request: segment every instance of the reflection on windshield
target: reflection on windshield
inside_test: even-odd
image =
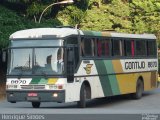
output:
[[[11,52],[11,62],[9,72],[9,74],[14,75],[32,75],[30,74],[39,75],[51,75],[62,74],[64,70],[63,56],[64,56],[63,48],[32,48],[28,49],[12,49]]]
[[[13,49],[15,50],[11,50],[11,55],[12,53],[11,59],[10,70],[9,72],[14,75],[19,74],[24,74],[28,75],[31,74],[32,70],[32,50],[30,49]]]
[[[48,75],[57,74],[62,74],[64,68],[63,65],[64,67],[63,58],[63,49],[61,48],[36,48],[35,51],[34,62],[33,73],[36,74],[40,75],[41,74],[50,74]]]

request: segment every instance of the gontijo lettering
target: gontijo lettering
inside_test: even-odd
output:
[[[128,69],[145,69],[145,62],[143,61],[139,62],[137,61],[135,62],[125,62],[125,67],[126,71]]]

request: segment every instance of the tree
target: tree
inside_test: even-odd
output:
[[[156,0],[146,0],[142,1],[136,0],[132,0],[131,5],[132,14],[134,21],[133,19],[133,23],[134,31],[140,33],[149,32],[154,33],[152,32],[157,33],[160,29],[160,16],[159,18],[160,14],[160,3]]]
[[[55,19],[46,20],[46,21],[41,24],[35,23],[31,21],[24,19],[24,17],[21,17],[16,14],[16,12],[14,12],[0,5],[0,29],[1,27],[0,32],[0,48],[4,48],[8,46],[9,42],[9,37],[12,33],[17,31],[19,30],[31,28],[42,27],[51,27],[59,25],[63,25],[62,24],[59,20]]]
[[[0,41],[1,45],[0,43],[0,48],[3,48],[7,46],[9,41],[9,35],[13,32],[20,29],[24,29],[24,24],[22,22],[21,18],[16,15],[17,14],[9,10],[2,6],[0,6],[0,14],[1,12],[0,17],[0,29],[1,27],[0,32]]]
[[[8,6],[8,8],[11,8],[13,10],[17,10],[15,11],[24,17],[28,19],[35,20],[33,21],[37,22],[37,20],[42,12],[48,5],[52,3],[57,2],[56,0],[13,0],[15,1],[11,0],[6,0],[3,5]],[[44,17],[52,13],[53,8],[52,8],[48,10],[47,10],[44,15]],[[58,11],[55,8],[54,10],[54,14],[57,14]],[[58,4],[56,7],[56,5],[53,7],[59,8]]]

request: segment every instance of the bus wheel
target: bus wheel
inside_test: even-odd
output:
[[[35,108],[39,108],[40,106],[40,102],[32,102],[32,107]]]
[[[87,93],[85,84],[83,84],[80,91],[80,101],[77,102],[78,107],[83,108],[87,107],[86,106]]]
[[[143,83],[141,79],[138,79],[136,87],[136,92],[132,94],[133,99],[140,99],[142,96],[142,92],[143,94],[144,87]]]

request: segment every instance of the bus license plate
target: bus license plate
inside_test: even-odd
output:
[[[39,98],[37,93],[28,93],[27,100],[30,101],[38,101],[39,99]]]
[[[28,93],[28,97],[37,97],[38,96],[37,93]]]

